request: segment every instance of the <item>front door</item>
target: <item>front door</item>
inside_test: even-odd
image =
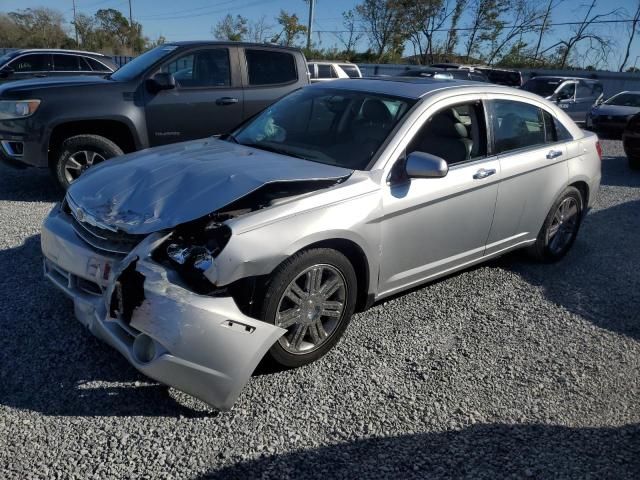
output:
[[[476,261],[482,257],[492,221],[501,173],[497,158],[487,154],[487,136],[484,111],[481,101],[458,103],[440,109],[428,118],[408,145],[406,151],[422,151],[445,159],[449,166],[449,173],[443,178],[424,179],[409,179],[402,176],[402,158],[398,162],[383,193],[382,252],[380,279],[380,294],[389,294]]]
[[[558,106],[562,109],[575,121],[579,120],[580,114],[577,107],[575,95],[576,95],[576,81],[565,81],[556,91],[555,96]]]
[[[203,48],[190,51],[170,60],[161,67],[159,71],[172,73],[176,81],[176,88],[155,93],[145,91],[145,111],[150,146],[153,146],[200,138],[226,133],[242,121],[243,92],[237,68],[237,50],[233,48]]]

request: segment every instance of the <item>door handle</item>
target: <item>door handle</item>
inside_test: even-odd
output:
[[[562,155],[562,151],[558,150],[551,150],[547,153],[546,158],[549,159],[553,159],[558,157]]]
[[[497,170],[493,169],[485,169],[483,168],[479,170],[473,175],[474,180],[475,179],[483,179],[495,174]]]
[[[216,104],[224,106],[225,105],[230,105],[238,103],[239,99],[234,97],[222,97],[217,99],[216,100]]]

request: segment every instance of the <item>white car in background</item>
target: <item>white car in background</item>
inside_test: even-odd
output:
[[[334,80],[341,78],[362,78],[362,74],[358,66],[349,62],[331,61],[310,61],[308,64],[310,74],[311,82],[322,82]]]

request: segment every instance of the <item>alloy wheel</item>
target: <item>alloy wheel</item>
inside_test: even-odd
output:
[[[279,300],[275,324],[288,331],[278,341],[285,351],[294,354],[307,354],[320,348],[331,336],[335,332],[343,317],[347,295],[347,287],[345,279],[341,272],[333,266],[325,264],[317,264],[306,269],[290,282]]]
[[[579,209],[578,202],[574,197],[570,196],[562,201],[557,208],[551,223],[547,230],[547,237],[546,242],[550,251],[554,254],[559,254],[570,244],[577,231],[579,223]]]
[[[76,180],[88,169],[96,164],[105,160],[105,158],[100,154],[94,151],[86,150],[81,150],[70,155],[67,159],[64,165],[64,174],[66,179],[69,184]]]

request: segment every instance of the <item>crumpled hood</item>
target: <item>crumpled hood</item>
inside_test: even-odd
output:
[[[640,108],[631,106],[625,106],[611,105],[601,104],[593,109],[593,114],[603,116],[612,116],[617,117],[633,115],[640,112]]]
[[[125,232],[135,234],[146,234],[175,226],[202,217],[219,209],[269,183],[340,179],[348,176],[354,171],[342,168],[290,157],[210,138],[175,144],[139,152],[108,161],[89,170],[69,187],[68,194],[74,204],[81,208],[84,216],[100,224],[117,228]]]

